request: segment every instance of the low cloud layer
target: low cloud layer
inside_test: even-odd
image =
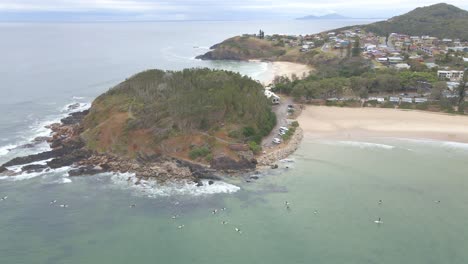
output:
[[[0,3],[0,14],[4,14],[4,17],[39,17],[39,13],[48,16],[71,14],[75,17],[91,17],[106,19],[149,20],[172,19],[176,20],[199,19],[207,20],[212,19],[234,19],[277,18],[292,18],[304,15],[320,15],[337,12],[350,17],[389,17],[403,13],[420,6],[425,6],[437,3],[437,1],[425,0],[386,0],[377,3],[373,0],[334,0],[330,1],[316,0],[227,0],[220,1],[216,0],[103,0],[3,0]],[[468,10],[468,0],[450,0],[446,2],[457,6]]]

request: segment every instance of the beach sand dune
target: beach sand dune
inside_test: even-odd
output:
[[[361,137],[374,136],[408,138],[429,139],[462,142],[468,143],[468,117],[438,113],[390,109],[366,108],[345,108],[318,106],[307,106],[298,119],[299,122],[304,131],[305,136],[322,137]]]

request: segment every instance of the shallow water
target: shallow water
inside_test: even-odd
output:
[[[239,191],[230,194],[154,196],[150,199],[145,192],[114,183],[109,175],[73,178],[71,183],[58,183],[54,177],[43,176],[17,182],[1,182],[0,194],[8,195],[8,199],[0,203],[0,253],[4,263],[127,263],[131,262],[194,263],[351,263],[463,263],[468,259],[467,246],[466,208],[468,183],[466,175],[468,151],[465,146],[459,146],[392,139],[374,139],[359,146],[357,139],[353,145],[339,141],[306,138],[301,148],[292,157],[293,163],[280,163],[281,168],[261,175],[259,180],[248,183],[242,178],[227,180],[232,184],[240,187]],[[394,148],[370,147],[371,143],[383,144]],[[48,201],[58,199],[57,205],[50,206]],[[380,217],[384,223],[379,225],[373,222]],[[284,206],[285,201],[290,202],[290,211]],[[68,208],[57,207],[62,203],[69,204]],[[235,231],[236,227],[241,229],[241,234]],[[180,215],[174,220],[171,215]],[[220,210],[212,215],[214,209]]]

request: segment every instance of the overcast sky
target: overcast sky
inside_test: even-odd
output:
[[[0,20],[99,20],[103,21],[110,20],[225,20],[248,19],[269,19],[273,18],[290,19],[307,15],[321,15],[336,12],[350,17],[361,18],[365,17],[374,18],[385,18],[404,13],[417,7],[430,5],[440,2],[429,0],[331,0],[326,1],[322,0],[165,0],[36,0],[0,0]],[[446,2],[468,10],[468,0],[447,0]]]

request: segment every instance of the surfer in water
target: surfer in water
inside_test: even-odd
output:
[[[378,220],[375,220],[374,223],[379,224],[383,224],[383,222],[379,216]]]

